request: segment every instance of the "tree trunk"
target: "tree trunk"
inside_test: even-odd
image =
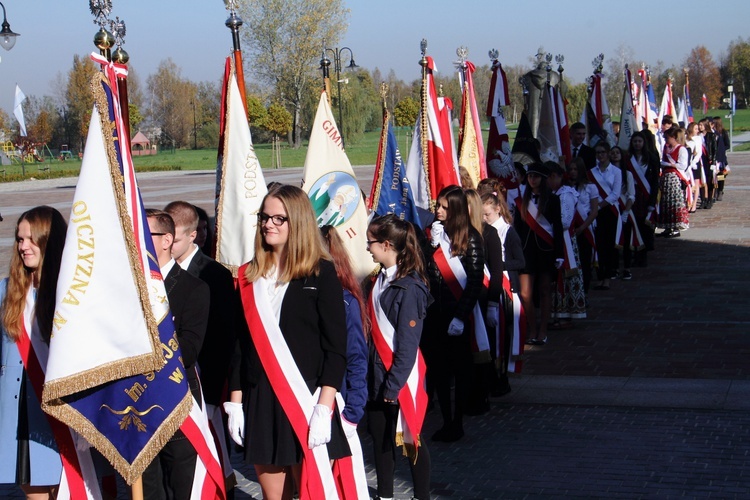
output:
[[[301,115],[301,105],[300,101],[297,101],[294,106],[293,132],[293,148],[298,149],[302,146],[301,129],[300,121]]]

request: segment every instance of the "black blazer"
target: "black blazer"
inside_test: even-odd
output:
[[[210,294],[208,286],[204,282],[181,269],[176,262],[164,280],[171,312],[174,320],[175,329],[180,346],[182,359],[187,373],[187,378],[196,400],[201,401],[200,392],[196,396],[197,382],[197,376],[195,366],[199,352],[202,346],[208,321],[208,313],[210,302]]]
[[[596,166],[596,155],[594,149],[584,144],[580,144],[578,152],[578,157],[582,158],[588,170],[590,170]],[[573,150],[573,146],[571,144],[571,155]]]
[[[320,386],[329,386],[340,389],[345,374],[347,335],[343,291],[332,262],[321,259],[318,275],[292,280],[289,284],[282,303],[279,326],[297,366],[311,391]],[[242,356],[241,366],[234,362],[229,390],[247,390],[258,382],[264,371],[248,331],[243,309],[241,322],[238,326],[238,343]],[[242,287],[244,277],[239,278]],[[243,286],[253,286],[248,283]]]
[[[200,279],[207,284],[210,292],[210,306],[208,310],[208,324],[202,347],[198,355],[198,363],[204,396],[207,403],[218,406],[225,400],[222,396],[229,374],[229,368],[236,337],[235,316],[237,308],[237,297],[234,286],[234,280],[229,270],[202,252],[198,250],[191,260],[187,269],[188,273]]]

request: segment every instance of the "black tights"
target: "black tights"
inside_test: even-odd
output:
[[[396,451],[395,436],[399,405],[381,402],[369,402],[367,407],[368,429],[373,440],[374,456],[377,479],[377,493],[379,497],[388,498],[393,498],[393,489]],[[422,437],[415,461],[408,459],[414,488],[414,498],[421,500],[430,498],[430,473],[431,463],[429,451],[425,445],[425,441]]]

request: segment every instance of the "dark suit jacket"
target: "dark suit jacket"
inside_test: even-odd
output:
[[[183,270],[175,263],[165,279],[165,286],[181,352],[182,359],[186,369],[188,381],[197,401],[201,402],[200,393],[195,393],[198,386],[195,365],[205,337],[210,301],[209,287],[202,281]]]
[[[230,271],[210,257],[198,250],[192,259],[186,271],[193,276],[197,277],[207,284],[210,291],[210,306],[208,310],[208,324],[202,347],[198,355],[198,363],[203,393],[207,403],[218,406],[225,400],[222,396],[227,379],[236,337],[235,326],[235,317],[237,306],[237,297],[234,286],[234,280]]]
[[[580,144],[578,152],[578,157],[582,158],[586,166],[589,170],[596,166],[596,157],[594,149],[584,144]],[[573,146],[571,144],[571,155],[573,151]]]
[[[343,291],[331,261],[320,260],[320,274],[291,281],[283,298],[279,326],[298,368],[311,391],[320,386],[329,386],[340,389],[344,377],[346,365],[347,335]],[[259,382],[263,369],[258,354],[253,345],[244,318],[238,328],[238,340],[242,355],[241,369],[235,365],[230,383],[230,390],[247,390]],[[243,282],[240,276],[241,287]]]

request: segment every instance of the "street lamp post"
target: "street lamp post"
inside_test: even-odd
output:
[[[11,50],[14,46],[17,38],[20,34],[12,32],[6,16],[6,10],[1,1],[0,3],[0,7],[2,7],[3,13],[3,17],[2,28],[0,31],[0,45],[6,50]]]
[[[341,61],[344,50],[349,52],[350,61],[346,68],[352,70],[360,67],[355,64],[352,51],[349,47],[335,48],[327,48],[324,40],[323,51],[321,62],[321,67],[324,79],[328,77],[328,73],[331,62],[326,55],[330,53],[333,58],[334,70],[336,74],[338,98],[338,107],[339,121],[338,126],[342,141],[342,146],[345,146],[342,107],[341,84],[341,76],[342,66]]]
[[[729,103],[730,111],[729,115],[730,125],[729,130],[730,128],[730,138],[729,151],[733,153],[733,126],[734,104],[733,79],[729,77],[728,81]]]
[[[196,113],[196,109],[195,100],[191,98],[191,103],[193,112],[194,130],[194,150],[197,150],[197,134]]]

